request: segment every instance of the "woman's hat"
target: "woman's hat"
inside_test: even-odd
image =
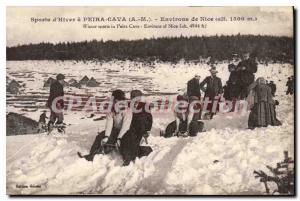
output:
[[[137,97],[139,97],[143,96],[143,95],[142,91],[138,90],[132,90],[130,93],[130,98],[133,99]]]

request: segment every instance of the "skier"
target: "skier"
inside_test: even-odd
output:
[[[38,125],[39,129],[38,127],[38,132],[42,132],[42,131],[46,130],[46,118],[48,118],[46,115],[46,111],[43,111],[39,118]]]
[[[196,74],[192,79],[188,81],[187,86],[187,94],[189,98],[193,96],[198,98],[200,100],[201,95],[200,86],[200,76]]]
[[[241,100],[246,98],[247,97],[248,87],[253,83],[255,78],[254,73],[258,72],[257,71],[257,68],[256,57],[255,53],[251,53],[249,58],[240,62],[239,63],[237,66],[237,71],[239,79],[240,95],[239,93],[240,97]]]
[[[181,96],[183,95],[178,95],[177,98],[177,104],[174,113],[175,119],[176,120],[167,125],[165,132],[161,134],[166,138],[176,136],[181,136],[185,137],[190,136],[192,137],[197,135],[198,132],[202,132],[203,130],[203,126],[204,126],[203,122],[194,119],[194,114],[193,112],[189,110],[189,103],[187,97]]]
[[[64,92],[63,87],[65,76],[62,74],[58,74],[56,77],[56,81],[53,82],[50,86],[50,92],[48,100],[46,106],[50,109],[51,115],[50,113],[50,118],[48,124],[48,129],[50,132],[53,128],[53,126],[54,124],[59,126],[58,129],[59,133],[63,131],[62,124],[63,126],[63,119],[64,97]],[[60,126],[61,124],[61,128]]]
[[[209,70],[211,74],[211,76],[206,77],[200,84],[200,88],[205,92],[204,99],[204,101],[210,101],[205,109],[209,111],[210,118],[211,120],[214,114],[215,114],[218,109],[218,106],[217,108],[213,108],[213,104],[215,99],[219,102],[220,99],[222,95],[223,91],[222,83],[220,78],[215,75],[218,73],[218,72],[215,67],[213,67]],[[206,85],[206,88],[203,87]],[[216,111],[212,111],[215,110],[217,110]]]
[[[276,117],[275,106],[275,102],[271,93],[271,89],[267,86],[264,78],[260,77],[250,86],[250,92],[248,98],[247,96],[247,100],[249,104],[251,110],[248,121],[248,127],[249,129],[253,129],[256,127],[265,127],[269,125],[273,126],[277,126],[281,125],[281,123]]]

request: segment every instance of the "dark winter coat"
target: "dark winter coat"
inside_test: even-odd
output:
[[[54,99],[61,96],[65,96],[64,95],[63,85],[61,84],[57,81],[53,82],[50,86],[50,92],[47,103],[47,106],[50,108]],[[64,107],[64,100],[62,99],[57,102],[59,103],[61,107]]]
[[[215,97],[216,96],[223,93],[223,89],[221,79],[217,77],[207,76],[200,84],[200,88],[205,91],[205,97],[209,97],[210,99],[214,99]],[[204,85],[206,85],[206,89],[204,89]]]
[[[201,97],[200,86],[199,80],[195,78],[194,78],[190,80],[189,80],[187,84],[187,94],[190,98],[192,96]]]
[[[228,80],[228,84],[227,85],[225,89],[224,87],[224,98],[228,100],[238,99],[240,92],[240,82],[239,73],[236,71],[232,71],[234,72],[231,72]]]
[[[268,126],[269,125],[276,126],[281,125],[281,123],[276,117],[275,107],[275,103],[272,96],[270,87],[265,84],[257,84],[253,91],[254,106],[252,108],[249,116],[248,123],[249,128],[262,127]]]
[[[152,127],[153,119],[152,115],[150,111],[150,108],[146,108],[147,104],[143,102],[139,102],[138,104],[137,102],[136,108],[137,110],[141,110],[141,111],[137,113],[133,113],[133,115],[131,125],[131,129],[135,130],[138,138],[137,137],[138,145],[143,135],[147,133],[147,131],[150,131]]]
[[[237,71],[234,71],[230,72],[230,77],[229,75],[228,83],[233,85],[237,85],[239,81],[240,81],[238,76],[239,76]]]
[[[245,85],[248,86],[252,83],[254,82],[254,73],[258,72],[257,71],[257,64],[255,60],[251,59],[241,61],[237,66],[239,76],[238,74],[238,76],[240,80],[241,85]],[[240,69],[243,67],[245,67],[245,70]]]

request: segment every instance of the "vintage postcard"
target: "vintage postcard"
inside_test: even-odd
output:
[[[7,36],[6,61],[6,190],[8,195],[244,195],[295,195],[294,155],[295,151],[295,108],[294,95],[295,91],[294,24],[294,7],[97,7],[7,7],[6,32]]]

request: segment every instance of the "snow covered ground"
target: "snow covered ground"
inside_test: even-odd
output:
[[[285,95],[287,77],[293,74],[293,66],[286,64],[270,64],[266,66],[260,65],[256,77],[262,76],[269,80],[273,80],[277,85],[277,100],[281,103],[277,108],[277,116],[283,124],[279,127],[271,127],[247,130],[248,112],[237,114],[229,113],[216,115],[212,121],[205,120],[205,127],[207,131],[193,138],[171,138],[167,139],[159,137],[159,130],[164,128],[172,119],[172,113],[162,114],[154,113],[154,125],[148,140],[154,151],[148,156],[137,160],[126,167],[122,167],[121,157],[115,153],[111,155],[97,155],[92,163],[77,157],[77,151],[87,153],[98,131],[103,130],[105,121],[93,121],[89,113],[78,112],[67,112],[65,118],[66,124],[70,124],[64,136],[56,135],[46,136],[46,134],[13,136],[6,137],[7,151],[6,163],[7,169],[7,193],[12,194],[179,194],[217,195],[222,194],[261,194],[265,192],[264,185],[254,178],[253,171],[258,170],[268,171],[265,165],[273,166],[283,159],[283,151],[287,150],[291,156],[294,151],[294,97]],[[65,89],[71,92],[93,94],[99,96],[107,96],[108,91],[118,87],[128,92],[133,89],[147,89],[143,91],[149,95],[149,99],[157,99],[161,93],[180,93],[184,90],[186,83],[195,73],[200,74],[202,80],[208,74],[209,67],[205,64],[201,65],[180,63],[176,65],[157,63],[150,67],[140,63],[120,62],[99,63],[34,61],[8,61],[7,66],[7,74],[9,78],[26,83],[24,93],[47,93],[47,89],[43,89],[43,81],[59,72],[66,74],[68,79],[73,77],[79,81],[84,75],[93,76],[101,83],[100,87],[89,89],[79,89],[71,88]],[[34,119],[38,119],[41,108],[37,107],[35,111],[21,111],[22,108],[14,107],[13,99],[7,108],[7,112],[12,111],[22,113]],[[223,83],[228,79],[227,63],[216,65]],[[19,188],[23,185],[29,188]]]

